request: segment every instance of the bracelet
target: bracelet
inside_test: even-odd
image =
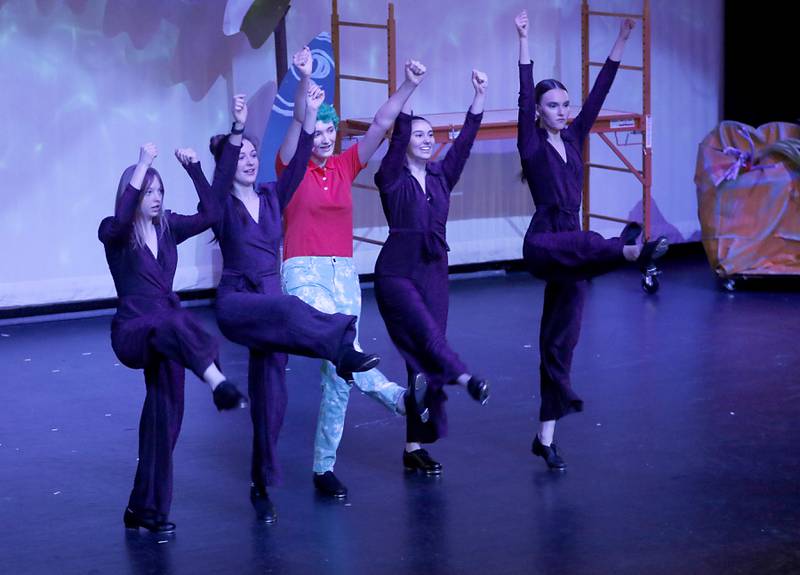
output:
[[[234,122],[232,125],[231,132],[229,132],[233,135],[236,135],[243,134],[245,130],[244,129],[244,125],[239,129],[237,129],[237,123],[239,122]]]

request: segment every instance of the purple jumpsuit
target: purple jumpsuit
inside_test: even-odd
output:
[[[459,179],[480,126],[482,114],[468,113],[463,127],[442,161],[427,162],[424,192],[405,164],[405,152],[411,136],[412,117],[402,112],[396,120],[388,150],[375,177],[383,208],[389,227],[389,237],[382,249],[375,266],[375,296],[389,334],[405,360],[409,374],[423,372],[428,378],[426,404],[430,411],[430,420],[425,424],[413,410],[407,414],[407,442],[431,443],[447,434],[444,384],[452,383],[468,369],[445,340],[448,309],[448,248],[445,237],[451,190]]]
[[[223,255],[224,265],[217,293],[216,314],[221,331],[229,339],[250,349],[248,385],[254,434],[251,475],[255,486],[264,487],[281,480],[276,448],[287,405],[285,374],[288,353],[336,361],[343,346],[352,345],[356,334],[356,316],[323,313],[296,297],[283,294],[280,279],[280,246],[282,235],[281,215],[304,176],[311,153],[313,136],[301,130],[296,153],[277,181],[261,185],[257,190],[259,197],[259,222],[254,221],[244,204],[230,192],[237,164],[240,147],[226,142],[215,173],[214,186],[219,194],[221,217],[213,227]]]
[[[535,125],[535,100],[532,63],[519,65],[520,81],[518,130],[518,146],[524,175],[528,183],[536,209],[524,239],[523,256],[529,271],[535,276],[546,281],[540,336],[541,421],[556,420],[570,413],[583,410],[583,402],[570,386],[570,374],[573,352],[578,341],[586,286],[586,280],[612,270],[624,263],[623,242],[620,238],[606,239],[594,232],[581,231],[578,217],[582,196],[583,168],[582,147],[599,112],[616,74],[619,63],[608,59],[602,68],[580,112],[566,129],[561,131],[567,158],[566,163],[547,139],[547,131]]]
[[[181,304],[172,287],[177,261],[177,244],[207,229],[216,218],[214,194],[203,176],[199,163],[193,163],[186,168],[196,187],[200,200],[199,213],[189,216],[166,212],[168,226],[159,237],[157,259],[147,247],[139,247],[132,243],[134,221],[141,192],[129,184],[120,199],[113,217],[105,218],[100,225],[98,235],[105,248],[106,257],[119,299],[116,313],[111,324],[112,349],[123,364],[134,369],[145,369],[146,395],[139,426],[139,461],[128,506],[136,515],[164,522],[168,517],[172,495],[172,454],[180,431],[184,405],[184,368],[188,366],[199,378],[218,356],[217,343]]]

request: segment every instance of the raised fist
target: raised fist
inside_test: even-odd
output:
[[[405,73],[406,79],[416,85],[420,84],[426,72],[426,67],[418,61],[414,60],[408,60],[405,64]]]
[[[515,24],[520,38],[527,38],[528,36],[529,24],[527,12],[528,11],[524,10],[515,17]]]
[[[619,36],[621,38],[624,40],[628,39],[632,31],[635,26],[635,21],[629,18],[626,18],[621,22]]]
[[[232,113],[235,121],[243,125],[246,124],[247,114],[247,106],[244,94],[239,94],[234,96],[233,100],[232,109]]]
[[[488,77],[485,73],[478,70],[473,69],[472,72],[471,80],[476,93],[485,94],[485,91],[488,85]]]
[[[306,103],[307,107],[314,111],[318,110],[321,105],[324,101],[325,97],[325,93],[323,89],[318,85],[314,83],[310,86],[306,96]]]
[[[190,148],[179,148],[175,150],[175,155],[178,160],[183,166],[187,166],[192,163],[196,163],[198,161],[196,152]]]
[[[142,145],[140,149],[139,163],[145,165],[149,167],[157,156],[158,154],[158,150],[155,144],[149,142]]]
[[[307,78],[311,76],[313,65],[313,58],[310,50],[307,45],[305,47],[293,55],[293,64],[298,70],[301,76]]]

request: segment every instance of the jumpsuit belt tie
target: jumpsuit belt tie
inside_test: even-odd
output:
[[[554,215],[560,214],[564,214],[572,216],[579,214],[579,207],[574,207],[563,206],[559,204],[536,204],[536,211],[542,211],[547,212]]]
[[[240,291],[246,291],[258,293],[263,293],[263,279],[276,274],[278,272],[266,271],[241,271],[224,269],[221,276],[219,287],[228,287]]]
[[[177,309],[181,308],[179,296],[174,292],[167,292],[159,294],[131,294],[118,297],[117,314],[114,321],[128,319],[160,310],[169,309]]]
[[[425,256],[427,261],[435,261],[441,259],[450,250],[443,233],[439,231],[429,230],[418,228],[396,228],[394,227],[389,230],[389,235],[415,234],[419,234],[423,235],[423,244],[425,251]]]
[[[572,207],[560,205],[561,204],[536,204],[536,211],[534,215],[534,220],[540,224],[547,222],[546,227],[552,231],[568,231],[578,229],[579,212],[580,206]]]

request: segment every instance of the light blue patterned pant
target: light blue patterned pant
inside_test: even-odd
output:
[[[285,293],[296,296],[322,312],[347,314],[359,317],[361,312],[361,293],[358,275],[352,258],[312,256],[290,258],[283,263],[282,272],[283,289]],[[318,473],[333,470],[336,458],[336,451],[341,440],[350,390],[350,385],[336,375],[334,364],[323,360],[321,368],[322,397],[315,439],[313,470]],[[380,402],[392,412],[397,414],[397,404],[406,389],[387,379],[377,368],[366,372],[354,374],[355,386],[365,394]],[[353,346],[361,350],[357,336]]]

